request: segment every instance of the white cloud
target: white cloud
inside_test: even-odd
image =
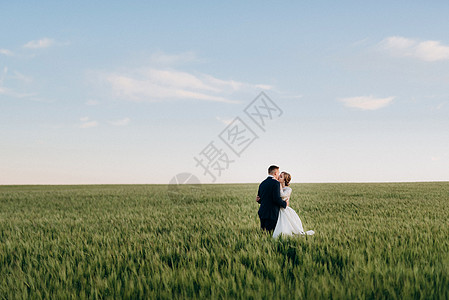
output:
[[[358,40],[352,43],[352,46],[356,46],[354,47],[360,46],[364,46],[368,44],[369,42],[369,38],[364,38],[360,40]]]
[[[425,41],[419,43],[416,48],[416,53],[415,51],[416,57],[417,57],[423,60],[428,61],[448,60],[449,58],[449,46],[445,46],[443,45],[438,41]]]
[[[429,62],[445,60],[449,60],[449,46],[442,45],[440,41],[426,40],[428,41],[421,41],[398,36],[393,36],[385,39],[378,45],[382,48],[387,51],[392,55],[400,57],[410,57],[419,59],[425,61]]]
[[[21,81],[27,83],[31,83],[33,80],[33,78],[29,76],[27,76],[17,71],[13,71],[13,73],[12,75],[8,75],[9,70],[8,67],[4,67],[3,70],[3,72],[0,78],[0,85],[4,83],[3,82],[6,78]]]
[[[218,116],[216,116],[216,119],[225,125],[228,125],[232,123],[233,119],[224,119]]]
[[[88,121],[90,122],[85,122],[80,125],[80,128],[84,129],[88,128],[92,128],[97,126],[98,124],[98,122],[96,121]]]
[[[124,73],[105,73],[99,74],[100,80],[104,83],[112,93],[113,97],[126,100],[140,102],[145,101],[150,102],[172,100],[198,100],[231,103],[239,103],[233,99],[234,93],[238,92],[251,90],[270,89],[269,85],[251,84],[230,80],[223,80],[207,74],[196,74],[170,69],[143,68]]]
[[[8,56],[13,56],[14,54],[13,52],[7,49],[0,49],[0,54],[2,54]]]
[[[9,96],[16,98],[27,98],[32,97],[38,95],[35,93],[23,93],[17,92],[13,90],[9,89],[5,87],[0,86],[0,95],[4,95]]]
[[[397,50],[406,50],[410,48],[416,44],[416,41],[406,38],[397,36],[393,36],[385,39],[381,42],[381,44],[384,48],[388,49]]]
[[[256,88],[257,88],[265,90],[269,90],[273,89],[273,86],[264,84],[257,84],[253,86]]]
[[[8,79],[14,79],[28,83],[32,81],[32,78],[15,71],[13,75],[12,76],[8,75],[8,67],[4,67],[2,73],[0,77],[0,95],[11,96],[9,97],[20,98],[28,98],[33,97],[37,95],[36,93],[30,93],[18,92],[13,89],[4,86],[4,82]]]
[[[130,118],[127,118],[126,116],[126,118],[114,121],[110,121],[109,123],[115,126],[125,126],[130,122]]]
[[[33,82],[33,78],[29,76],[23,74],[17,71],[14,71],[12,76],[10,76],[10,78],[18,80],[26,83],[30,83]]]
[[[446,104],[446,102],[442,102],[440,103],[436,106],[436,110],[439,110],[443,108]]]
[[[91,99],[89,99],[85,104],[89,106],[94,106],[99,104],[99,101]]]
[[[27,48],[36,49],[43,48],[47,48],[54,45],[55,43],[56,42],[52,39],[48,38],[41,38],[43,39],[30,41],[23,46],[23,47]]]
[[[92,128],[98,126],[98,122],[96,121],[89,121],[89,117],[85,116],[87,117],[81,117],[80,120],[82,122],[79,127],[80,128],[84,129],[88,128]]]
[[[339,99],[339,101],[343,103],[345,106],[359,109],[364,110],[376,110],[384,107],[388,105],[392,102],[395,97],[377,98],[376,98],[371,95],[369,96],[364,96],[344,98]]]

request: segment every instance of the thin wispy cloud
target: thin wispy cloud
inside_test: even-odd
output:
[[[144,68],[124,73],[126,72],[103,73],[99,74],[100,81],[104,83],[111,92],[114,98],[138,102],[153,102],[175,100],[197,100],[230,103],[240,103],[232,97],[238,92],[251,90],[270,89],[269,85],[252,84],[231,80],[223,80],[207,74],[195,74],[183,71],[173,69]]]
[[[92,99],[90,99],[86,101],[85,104],[89,106],[95,106],[99,104],[100,102],[96,100]]]
[[[441,102],[443,103],[439,103],[436,107],[436,110],[439,110],[443,108],[446,104],[446,102]]]
[[[410,57],[422,60],[428,62],[440,61],[445,60],[449,60],[449,46],[444,45],[439,41],[430,40],[422,41],[416,39],[412,39],[398,36],[393,36],[385,39],[379,43],[379,47],[394,56],[401,57]]]
[[[55,45],[55,40],[53,39],[47,38],[43,38],[39,40],[34,40],[30,41],[23,46],[24,48],[35,49],[47,48],[52,46]]]
[[[360,40],[358,40],[352,43],[352,46],[356,46],[354,47],[361,46],[366,46],[369,42],[369,38],[364,38]]]
[[[345,106],[362,110],[375,110],[388,106],[393,101],[395,97],[377,98],[371,95],[370,96],[366,96],[350,97],[337,99],[341,102],[342,102]]]
[[[20,81],[26,83],[31,83],[33,80],[33,78],[17,71],[13,71],[11,75],[8,67],[4,67],[2,73],[2,74],[0,77],[0,84],[3,84],[4,80],[7,78],[10,80],[15,80]]]
[[[441,102],[437,104],[434,104],[430,106],[430,110],[435,112],[440,111],[445,107],[448,102],[446,101],[442,102]]]
[[[0,77],[0,87],[2,86],[7,74],[8,70],[8,68],[6,67],[4,67]]]
[[[108,122],[112,125],[117,126],[125,126],[129,124],[130,120],[130,118],[126,117],[126,118],[118,120]]]
[[[230,119],[222,118],[218,116],[216,116],[216,119],[221,123],[225,125],[228,125],[232,123],[233,119]]]
[[[20,98],[26,98],[33,97],[37,95],[36,93],[27,93],[17,92],[11,89],[4,87],[0,86],[0,95],[11,96],[9,97]]]
[[[17,71],[14,71],[10,78],[13,79],[24,82],[25,83],[29,83],[33,82],[34,79],[30,76],[28,76]]]
[[[8,75],[9,71],[8,67],[4,67],[2,73],[0,77],[0,95],[11,96],[9,97],[18,98],[28,98],[33,97],[37,95],[36,93],[22,92],[12,88],[6,87],[5,84],[6,79],[11,80],[11,79],[16,80],[22,81],[26,83],[32,82],[32,78],[24,75],[16,71],[12,75]]]
[[[80,120],[82,123],[78,127],[84,129],[91,128],[98,126],[98,122],[96,121],[89,121],[89,117],[81,117]]]
[[[13,52],[7,49],[0,49],[0,54],[8,56],[13,56],[14,54]]]
[[[196,55],[192,52],[188,52],[177,54],[169,54],[162,52],[157,52],[150,55],[150,63],[154,65],[162,65],[169,66],[176,65],[193,62],[197,62],[200,61]]]

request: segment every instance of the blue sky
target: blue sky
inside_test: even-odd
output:
[[[203,183],[214,182],[195,161],[211,142],[232,161],[219,173],[216,169],[216,183],[241,182],[257,182],[263,179],[270,164],[276,164],[291,173],[293,182],[449,181],[449,24],[447,20],[449,3],[444,1],[425,2],[295,1],[273,2],[258,1],[196,2],[114,1],[80,1],[71,4],[58,1],[22,2],[4,2],[0,7],[0,184],[168,183],[174,175],[185,172],[194,174]],[[237,157],[218,135],[231,126],[235,117],[240,117],[258,137]],[[257,127],[243,111],[263,91],[282,111],[281,115],[268,120],[264,131]]]

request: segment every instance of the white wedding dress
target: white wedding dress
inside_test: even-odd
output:
[[[313,235],[315,232],[312,230],[304,231],[301,220],[295,211],[291,208],[288,205],[285,209],[281,207],[279,213],[279,215],[276,226],[273,233],[273,238],[275,238],[281,234],[290,236],[295,234],[308,235]],[[285,201],[290,198],[292,191],[291,187],[285,186],[281,191],[281,198]]]

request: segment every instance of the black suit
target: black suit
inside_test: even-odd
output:
[[[268,176],[259,186],[258,195],[260,198],[259,202],[260,206],[258,213],[261,223],[261,228],[268,230],[274,230],[276,225],[279,214],[280,207],[286,208],[287,204],[286,201],[283,201],[280,195],[280,183],[272,177]]]

